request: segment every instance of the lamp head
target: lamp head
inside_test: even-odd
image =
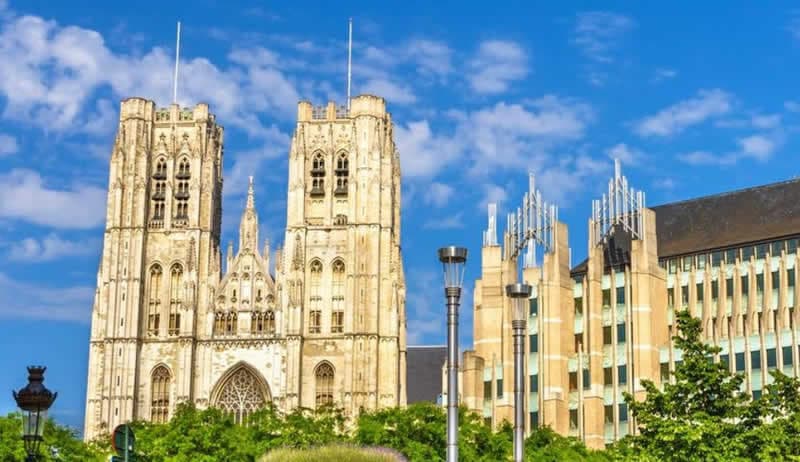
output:
[[[450,246],[438,249],[439,261],[442,262],[445,281],[445,288],[462,288],[463,284],[464,269],[467,257],[467,249],[462,247]]]
[[[531,295],[532,289],[530,285],[523,283],[515,283],[506,285],[506,295],[511,299],[512,307],[512,319],[515,321],[523,321],[527,320],[526,306],[527,302]]]

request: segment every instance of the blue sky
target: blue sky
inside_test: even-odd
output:
[[[545,198],[559,205],[561,221],[568,222],[574,263],[586,255],[590,200],[602,195],[617,155],[632,185],[647,192],[650,205],[788,179],[798,175],[800,15],[791,2],[773,2],[763,10],[754,2],[726,2],[724,9],[706,2],[498,2],[489,7],[483,2],[337,2],[335,10],[326,2],[192,2],[191,8],[167,2],[0,2],[0,371],[0,392],[25,384],[25,364],[47,364],[47,384],[61,393],[53,412],[61,422],[82,426],[90,312],[102,239],[108,161],[121,98],[141,95],[166,106],[170,101],[176,20],[183,21],[179,101],[186,106],[207,101],[226,130],[223,241],[234,239],[249,174],[256,177],[257,206],[265,236],[280,244],[285,220],[287,149],[299,99],[344,102],[347,17],[354,17],[353,90],[384,95],[393,114],[403,170],[403,247],[408,287],[408,334],[413,343],[443,343],[445,323],[436,248],[446,244],[466,245],[470,251],[462,323],[461,345],[471,344],[471,286],[479,271],[481,232],[486,222],[486,202],[497,201],[501,216],[518,205],[531,169]],[[9,394],[0,393],[0,413],[14,408]]]

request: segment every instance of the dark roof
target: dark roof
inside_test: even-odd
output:
[[[407,403],[427,401],[435,402],[442,391],[442,368],[446,361],[447,351],[447,346],[407,346]]]
[[[655,211],[659,258],[683,255],[755,242],[775,239],[800,233],[800,178],[792,180],[651,207]],[[586,260],[572,269],[572,273],[582,273],[586,271]]]

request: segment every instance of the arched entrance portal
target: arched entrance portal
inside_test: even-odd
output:
[[[264,407],[271,399],[270,387],[257,371],[247,364],[240,363],[230,369],[219,381],[212,396],[213,406],[231,414],[237,424],[245,423],[247,416]]]

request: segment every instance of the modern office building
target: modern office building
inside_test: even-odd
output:
[[[645,207],[645,194],[631,189],[617,164],[606,195],[594,202],[589,224],[588,258],[571,269],[567,227],[532,187],[520,212],[511,217],[501,246],[497,241],[496,215],[491,204],[481,257],[481,275],[474,287],[474,349],[464,353],[460,371],[460,401],[483,416],[496,427],[503,419],[513,421],[513,377],[511,300],[505,296],[504,286],[521,278],[534,288],[529,302],[528,335],[526,341],[526,410],[529,417],[525,430],[546,424],[561,434],[579,437],[596,449],[635,430],[621,393],[626,391],[643,398],[642,378],[662,384],[682,359],[672,340],[675,310],[688,310],[702,321],[704,339],[723,348],[714,360],[726,363],[732,371],[745,373],[744,389],[756,397],[771,379],[768,370],[779,368],[789,375],[798,376],[798,316],[794,306],[798,295],[798,238],[800,234],[800,179],[653,207]]]

